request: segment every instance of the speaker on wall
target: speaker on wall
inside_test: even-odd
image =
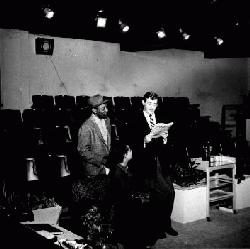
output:
[[[51,55],[53,54],[54,46],[54,39],[40,38],[36,38],[35,41],[35,46],[36,54],[47,55]]]

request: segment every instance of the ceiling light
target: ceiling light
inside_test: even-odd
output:
[[[106,22],[107,18],[99,17],[98,18],[97,23],[97,27],[102,27],[103,29],[106,25]]]
[[[184,32],[182,28],[180,28],[179,31],[181,33],[184,40],[188,40],[190,38],[190,34],[189,34],[185,32]]]
[[[128,25],[124,23],[120,20],[119,19],[119,24],[122,32],[124,33],[128,32],[130,28],[129,25]]]
[[[214,38],[216,41],[217,45],[219,45],[219,46],[223,44],[224,42],[225,41],[221,38],[215,37]]]
[[[183,37],[186,41],[187,40],[190,38],[190,35],[186,33],[183,33]]]
[[[96,17],[97,23],[97,27],[105,28],[106,26],[107,18],[104,14],[104,11],[103,10],[99,10],[97,15]]]
[[[124,25],[122,28],[123,33],[124,32],[128,32],[129,30],[129,26],[128,25]]]
[[[166,34],[164,29],[162,28],[156,32],[159,39],[161,39],[167,36],[166,35]]]
[[[47,7],[45,9],[44,7],[44,11],[43,9],[46,18],[50,19],[53,18],[54,14],[55,14],[53,10],[51,8]]]

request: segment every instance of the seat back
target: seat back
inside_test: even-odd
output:
[[[40,110],[49,109],[53,109],[55,105],[54,102],[54,97],[51,95],[32,95],[32,109]]]
[[[57,95],[54,97],[55,101],[55,105],[56,109],[61,110],[72,110],[76,107],[75,98],[74,96],[68,95]]]

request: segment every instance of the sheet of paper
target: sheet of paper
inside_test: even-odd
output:
[[[153,128],[151,132],[153,134],[153,138],[157,138],[163,135],[161,134],[167,132],[168,132],[169,128],[175,123],[171,122],[166,124],[164,123],[157,123]]]

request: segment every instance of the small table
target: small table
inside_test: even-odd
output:
[[[207,221],[210,221],[210,203],[231,198],[232,198],[232,211],[235,215],[236,211],[236,182],[235,178],[236,172],[236,160],[234,157],[222,156],[214,156],[212,161],[201,161],[200,165],[197,166],[197,169],[206,172],[206,213]],[[231,169],[231,177],[220,173],[224,169]],[[223,189],[227,186],[229,186],[231,190],[227,190]],[[212,171],[214,173],[212,176]]]
[[[72,248],[76,248],[77,243],[76,240],[80,240],[84,238],[74,233],[56,224],[52,224],[37,222],[22,222],[20,223],[26,227],[26,228],[31,230],[36,233],[48,240],[53,240],[55,245],[61,246],[59,247],[62,248]]]

